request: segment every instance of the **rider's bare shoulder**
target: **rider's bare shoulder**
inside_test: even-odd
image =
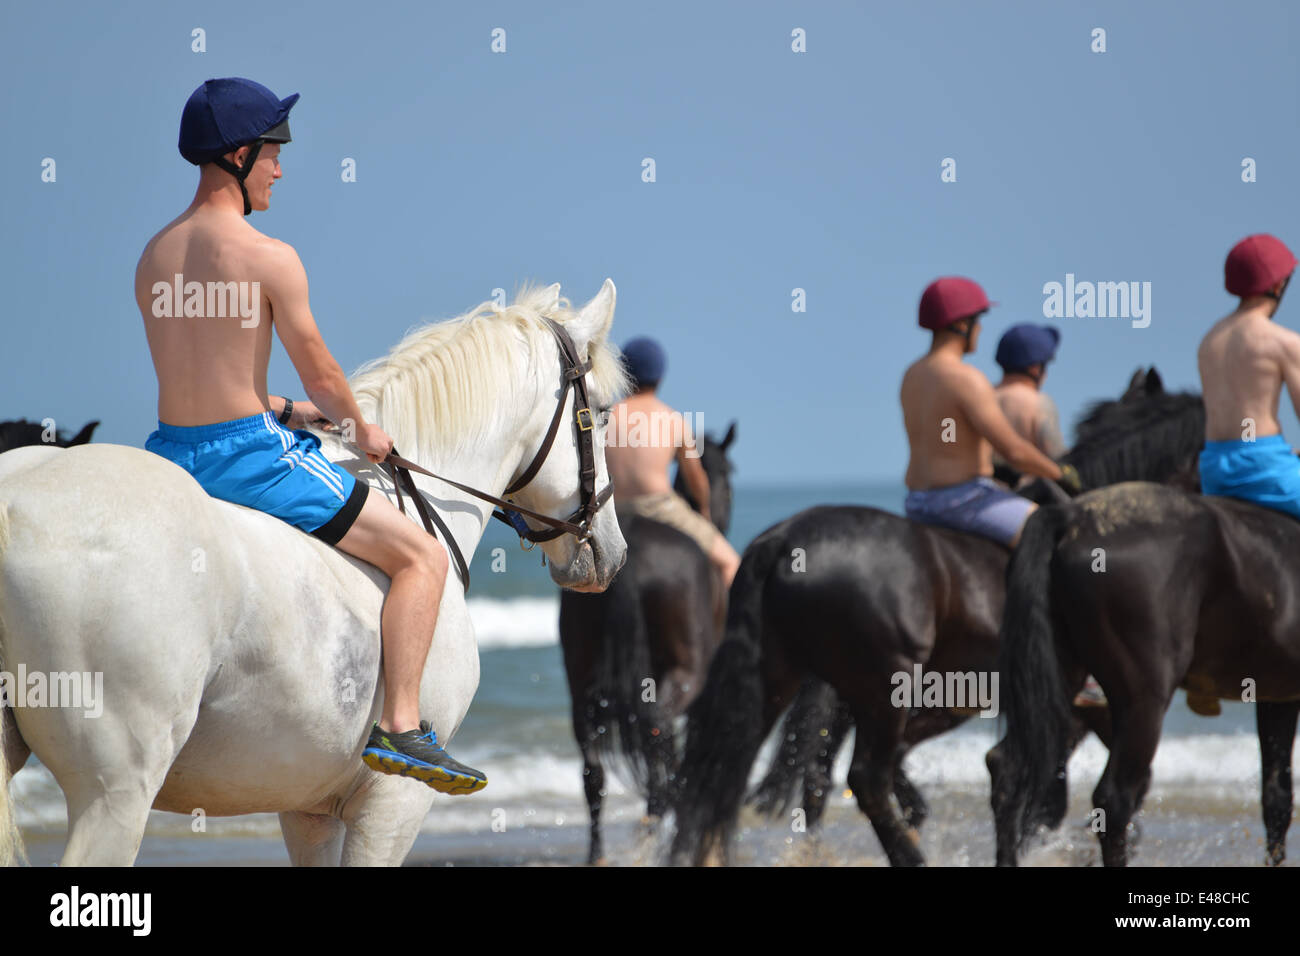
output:
[[[259,234],[256,243],[249,251],[255,255],[262,282],[269,293],[287,293],[300,291],[306,284],[306,271],[298,254],[293,246],[281,240]]]
[[[1270,323],[1270,340],[1275,346],[1278,359],[1292,367],[1300,365],[1300,333],[1281,325]]]

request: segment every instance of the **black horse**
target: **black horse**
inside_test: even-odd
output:
[[[55,447],[69,447],[89,443],[94,431],[101,422],[93,420],[83,427],[75,436],[68,438],[65,433],[55,432],[51,441],[46,439],[47,429],[40,423],[20,419],[0,422],[0,453],[19,447],[33,445],[48,444]]]
[[[1157,369],[1137,370],[1118,401],[1099,401],[1087,408],[1075,428],[1077,443],[1061,460],[1077,465],[1088,483],[1103,484],[1115,479],[1110,476],[1155,475],[1178,487],[1197,488],[1195,448],[1204,419],[1199,399],[1167,395]],[[774,817],[786,815],[797,805],[803,809],[810,830],[819,824],[831,786],[833,764],[853,724],[851,711],[830,686],[815,678],[806,678],[784,719],[778,738],[780,744],[763,779],[751,798],[758,812]],[[918,829],[929,814],[928,804],[903,772],[903,759],[913,746],[958,725],[942,712],[918,710],[908,722],[894,773],[894,792],[905,822]],[[1077,709],[1069,744],[1071,752],[1090,730],[1106,742],[1109,738],[1109,715],[1105,708],[1090,707]],[[1069,497],[1053,482],[1034,481],[1020,492],[1041,505],[1066,502]],[[1152,434],[1153,445],[1113,441],[1116,435]],[[998,470],[1000,477],[1014,486],[1021,476],[1007,465]]]
[[[627,561],[607,590],[598,594],[561,591],[560,633],[572,704],[573,729],[583,758],[583,782],[591,818],[590,863],[604,858],[600,819],[604,789],[603,760],[619,754],[636,788],[647,797],[647,816],[657,819],[667,808],[669,783],[678,761],[671,725],[700,692],[709,662],[720,639],[725,603],[720,576],[698,545],[686,535],[662,523],[635,516],[620,516],[620,526],[627,544]],[[737,436],[734,422],[720,442],[705,436],[700,459],[710,483],[710,510],[713,523],[725,534],[731,514],[730,464],[726,452]],[[679,470],[675,488],[693,504]]]
[[[968,719],[970,708],[910,708],[891,701],[895,674],[912,674],[915,665],[942,674],[991,672],[996,659],[1009,551],[988,539],[917,523],[873,508],[821,506],[800,513],[763,533],[747,548],[730,595],[725,640],[714,659],[704,692],[690,711],[686,755],[680,769],[672,859],[703,861],[715,846],[726,854],[750,770],[764,737],[809,676],[830,684],[846,705],[858,730],[849,783],[893,865],[924,863],[909,825],[890,803],[895,792],[915,822],[924,814],[924,802],[897,767],[909,748]],[[1199,396],[1165,394],[1156,374],[1138,375],[1126,400],[1095,409],[1069,458],[1089,486],[1130,478],[1194,480],[1194,463],[1203,437],[1204,409]]]
[[[1263,817],[1267,833],[1266,864],[1282,863],[1293,804],[1291,760],[1300,702],[1300,523],[1286,515],[1229,498],[1202,497],[1162,486],[1132,483],[1087,493],[1068,506],[1044,509],[1032,517],[1009,570],[1001,666],[1006,736],[989,754],[999,864],[1012,865],[1039,824],[1060,825],[1059,772],[1065,758],[1067,702],[1088,671],[1096,676],[1110,703],[1114,731],[1107,766],[1092,796],[1104,864],[1123,865],[1128,861],[1128,824],[1143,802],[1167,707],[1179,686],[1200,698],[1254,700],[1261,752]]]

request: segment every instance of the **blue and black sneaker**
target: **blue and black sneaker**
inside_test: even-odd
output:
[[[485,775],[452,759],[438,743],[436,735],[428,721],[421,721],[419,730],[396,733],[385,731],[375,722],[362,758],[368,766],[379,772],[416,778],[439,792],[456,795],[474,793],[488,785]]]

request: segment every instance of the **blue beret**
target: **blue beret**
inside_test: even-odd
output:
[[[646,337],[637,337],[626,343],[622,349],[624,363],[638,388],[657,385],[662,378],[666,367],[666,355],[662,347],[653,339]]]
[[[1054,358],[1060,338],[1060,331],[1056,327],[1019,324],[1009,329],[1001,338],[996,353],[996,362],[1007,372],[1019,371],[1037,363],[1047,363]]]

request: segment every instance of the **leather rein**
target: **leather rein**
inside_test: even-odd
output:
[[[435,527],[440,531],[455,562],[467,593],[469,588],[469,572],[467,563],[447,525],[418,491],[411,476],[411,471],[442,481],[499,507],[491,516],[510,525],[520,537],[533,545],[552,540],[564,534],[573,534],[581,544],[592,536],[591,521],[613,493],[612,479],[597,495],[595,491],[596,470],[593,433],[594,425],[585,378],[592,367],[591,361],[582,362],[571,336],[559,323],[543,315],[543,320],[556,338],[561,358],[561,376],[559,400],[543,442],[524,472],[506,488],[503,495],[512,495],[530,483],[542,466],[557,436],[570,388],[575,392],[574,419],[578,429],[579,479],[580,507],[565,519],[548,516],[434,473],[402,457],[393,449],[382,463],[394,484],[399,509],[404,515],[403,490],[409,494],[427,532],[437,538]],[[533,530],[524,520],[524,516],[548,526],[550,530]]]

